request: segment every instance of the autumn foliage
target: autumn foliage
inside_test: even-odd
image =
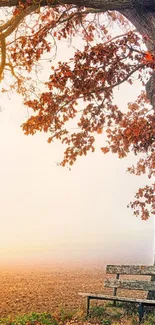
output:
[[[25,135],[34,134],[38,131],[48,132],[48,143],[57,139],[63,143],[66,147],[61,165],[73,165],[78,157],[95,151],[95,137],[100,134],[106,141],[106,145],[101,146],[101,151],[105,154],[110,151],[117,154],[119,158],[124,158],[131,152],[140,157],[136,166],[129,167],[128,171],[136,175],[147,174],[149,179],[153,179],[155,168],[155,120],[154,107],[151,106],[144,89],[134,103],[129,103],[126,110],[122,111],[114,104],[113,95],[114,88],[125,82],[133,85],[135,73],[144,86],[155,67],[155,58],[153,53],[142,50],[142,46],[145,41],[145,35],[143,38],[133,30],[127,21],[119,14],[115,12],[109,12],[103,13],[99,10],[60,4],[55,5],[55,2],[49,1],[50,6],[41,7],[41,1],[38,5],[34,1],[19,2],[19,6],[10,11],[10,19],[0,27],[1,35],[1,63],[0,72],[1,80],[11,73],[13,78],[9,85],[24,96],[24,104],[31,108],[31,116],[22,126]],[[48,79],[45,83],[45,91],[40,94],[38,90],[38,85],[33,76],[39,68],[40,60],[46,53],[51,53],[58,42],[64,39],[73,39],[79,34],[86,46],[81,50],[76,50],[72,58],[67,62],[59,62],[57,67],[53,67],[51,60],[51,71]],[[139,189],[135,196],[135,201],[130,203],[136,216],[140,215],[142,219],[147,219],[151,214],[155,214],[155,199],[154,195],[155,185],[150,183],[143,188]],[[117,23],[124,29],[122,35],[112,36],[110,26]],[[74,121],[74,133],[69,126],[70,121]],[[4,86],[2,91],[6,91]]]

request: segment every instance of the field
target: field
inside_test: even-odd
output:
[[[51,313],[57,309],[63,308],[72,309],[85,308],[86,304],[86,300],[78,296],[78,292],[103,292],[104,268],[59,268],[54,268],[43,269],[13,270],[0,270],[0,290],[1,294],[0,305],[0,317],[8,316],[8,314],[13,316],[19,314],[27,313],[32,311],[39,312],[47,312]]]
[[[39,313],[45,313],[53,314],[62,310],[69,311],[76,311],[81,310],[85,316],[86,304],[86,299],[78,296],[78,292],[108,293],[103,286],[104,279],[105,277],[104,268],[94,267],[76,268],[52,267],[44,269],[40,268],[16,270],[9,269],[0,271],[0,290],[1,294],[0,305],[0,318],[9,316],[14,317],[20,315],[28,314],[32,312]],[[134,292],[134,297],[144,297],[142,292]],[[118,324],[132,324],[132,322],[121,322]],[[132,297],[133,292],[129,291],[127,295]],[[97,302],[98,306],[103,303]],[[122,296],[124,294],[123,289],[121,293]],[[116,308],[112,308],[113,311]],[[119,313],[119,310],[115,312]],[[111,324],[110,322],[105,324]],[[111,309],[110,314],[111,316]]]

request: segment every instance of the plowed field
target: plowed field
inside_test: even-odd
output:
[[[5,271],[0,271],[0,317],[8,315],[14,315],[33,311],[38,312],[45,312],[43,311],[51,312],[58,308],[69,308],[74,309],[85,306],[85,299],[78,296],[78,292],[82,291],[85,292],[100,292],[103,288],[103,276],[104,272],[103,269],[76,269],[52,268],[50,269],[41,270],[39,269],[35,270]]]
[[[68,309],[72,309],[85,308],[86,304],[86,299],[78,296],[78,292],[91,292],[96,293],[107,292],[103,289],[104,275],[104,268],[67,268],[49,268],[44,270],[41,269],[16,271],[0,271],[0,318],[9,315],[15,316],[19,314],[28,313],[33,311],[38,312],[47,312],[51,313],[57,309],[63,308]]]

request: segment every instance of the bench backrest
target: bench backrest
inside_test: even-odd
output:
[[[105,279],[104,284],[105,287],[109,288],[113,288],[113,295],[115,296],[117,293],[117,289],[119,288],[121,289],[151,291],[155,291],[155,281],[150,280],[152,281],[138,280],[129,280],[123,279],[125,280],[120,280],[120,275],[136,275],[151,276],[155,276],[155,266],[137,265],[107,265],[106,272],[108,274],[116,274],[116,279]]]
[[[137,265],[107,265],[106,269],[106,273],[109,274],[118,274],[135,275],[141,275],[150,276],[155,275],[155,266]]]

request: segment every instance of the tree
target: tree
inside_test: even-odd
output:
[[[23,95],[25,104],[32,109],[32,116],[21,126],[26,134],[34,134],[38,131],[50,132],[48,142],[58,139],[67,146],[61,166],[71,165],[75,162],[78,156],[86,155],[88,151],[95,151],[95,135],[104,133],[108,144],[101,148],[102,152],[106,154],[110,151],[117,154],[121,158],[126,157],[130,151],[139,156],[139,160],[136,166],[129,167],[128,171],[137,175],[146,173],[150,179],[154,177],[155,163],[155,63],[155,0],[46,0],[21,0],[0,0],[0,7],[4,8],[5,21],[1,21],[0,32],[1,61],[0,66],[0,80],[9,80],[9,87],[14,89]],[[73,38],[79,33],[85,42],[84,50],[77,50],[73,58],[68,62],[59,62],[57,69],[52,66],[52,71],[46,84],[46,91],[38,95],[37,84],[33,79],[30,83],[30,75],[36,74],[39,62],[43,54],[51,52],[54,44],[62,39]],[[135,73],[146,89],[140,94],[135,103],[129,103],[127,112],[122,112],[113,102],[113,89],[125,81],[132,84]],[[129,204],[134,210],[136,216],[140,215],[145,221],[151,214],[155,214],[155,183],[139,189],[135,196],[135,200]],[[123,33],[113,37],[109,34],[108,24],[117,23],[124,29]],[[76,132],[72,133],[68,125],[69,120],[74,120],[77,125]],[[6,85],[1,91],[9,91]],[[79,101],[84,109],[79,109]],[[12,78],[8,79],[10,73]]]

